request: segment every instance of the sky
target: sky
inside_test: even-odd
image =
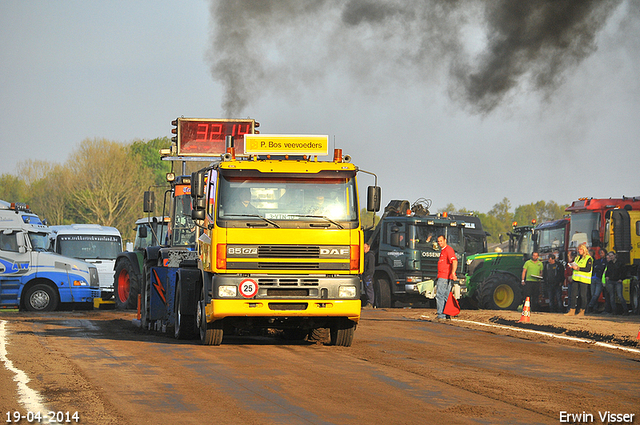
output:
[[[45,1],[3,0],[0,5],[0,174],[15,174],[19,161],[40,160],[63,164],[84,139],[103,138],[123,143],[170,136],[171,121],[179,116],[205,118],[256,118],[262,133],[329,134],[331,146],[342,149],[362,169],[376,174],[384,205],[393,199],[432,199],[432,212],[452,203],[458,209],[486,212],[507,197],[512,207],[542,200],[568,204],[581,197],[640,196],[640,2],[621,0],[571,2],[449,1],[440,0],[204,1]],[[359,174],[360,191],[375,181],[369,174]]]

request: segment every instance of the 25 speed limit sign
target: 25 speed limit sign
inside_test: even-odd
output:
[[[257,284],[254,280],[250,279],[246,279],[241,282],[239,290],[241,295],[246,298],[250,298],[254,297],[257,293],[258,289],[258,285]]]

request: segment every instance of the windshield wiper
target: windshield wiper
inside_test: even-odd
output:
[[[345,229],[342,225],[335,221],[325,216],[319,215],[306,215],[292,214],[292,215],[297,217],[314,218],[318,218],[323,219],[333,224],[337,227],[341,229]]]
[[[224,217],[230,216],[235,217],[252,217],[259,218],[272,225],[277,228],[281,227],[275,222],[260,215],[256,214],[225,214]]]

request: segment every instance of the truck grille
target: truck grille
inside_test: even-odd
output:
[[[437,275],[437,267],[438,259],[430,258],[428,259],[422,259],[420,265],[421,263],[421,269],[424,277],[432,278],[435,279]]]
[[[305,297],[309,296],[309,289],[300,289],[278,288],[268,288],[266,292],[266,296],[281,297]]]
[[[289,270],[296,269],[319,269],[321,264],[317,263],[276,263],[262,262],[258,262],[258,269],[285,269]]]
[[[258,258],[320,258],[320,250],[319,246],[309,246],[287,245],[262,245],[258,247]]]
[[[227,261],[227,270],[296,270],[320,270],[335,271],[337,270],[348,271],[350,266],[349,262],[324,262],[320,263],[310,262],[281,262],[273,261],[245,262],[239,262]]]
[[[260,286],[319,286],[319,280],[311,278],[260,278],[257,279],[259,287]]]

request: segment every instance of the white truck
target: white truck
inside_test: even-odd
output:
[[[29,311],[51,311],[57,309],[61,303],[76,303],[88,308],[93,308],[93,299],[100,296],[98,272],[96,267],[78,259],[66,257],[50,251],[50,229],[24,204],[11,204],[0,200],[0,309],[9,308],[18,308]]]
[[[102,226],[98,224],[73,224],[67,225],[50,226],[53,251],[64,256],[76,258],[95,265],[98,271],[101,296],[104,301],[112,298],[114,293],[114,267],[116,258],[122,251],[122,238],[120,232],[114,227]]]

